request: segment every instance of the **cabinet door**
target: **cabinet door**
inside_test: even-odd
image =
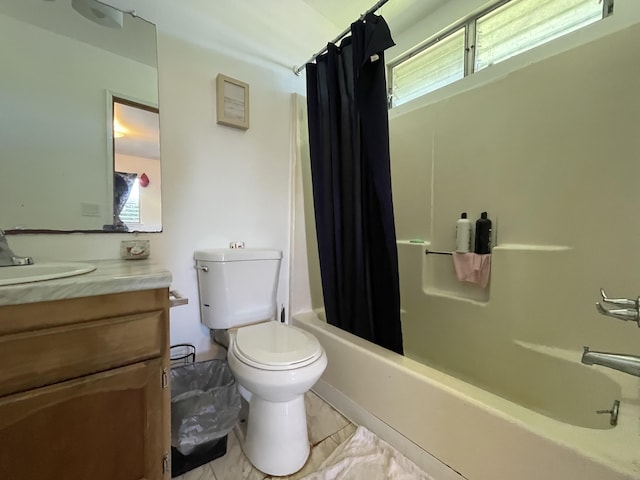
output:
[[[166,396],[162,386],[162,363],[159,358],[22,393],[0,398],[0,480],[116,480],[161,479],[165,477],[163,473],[163,457],[166,452],[163,429],[163,407]]]

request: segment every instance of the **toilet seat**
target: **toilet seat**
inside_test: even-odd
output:
[[[312,363],[322,356],[323,350],[318,340],[312,335],[302,329],[274,321],[238,328],[235,338],[231,346],[233,352],[239,360],[248,365],[265,370],[288,370],[303,367]]]

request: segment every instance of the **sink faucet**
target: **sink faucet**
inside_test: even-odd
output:
[[[34,263],[32,257],[22,257],[16,256],[9,246],[6,238],[3,231],[0,228],[0,267],[4,266],[8,266],[29,265]]]
[[[581,360],[582,363],[588,365],[599,365],[614,369],[628,374],[640,377],[640,357],[632,355],[619,354],[603,352],[590,351],[588,347],[585,346]]]

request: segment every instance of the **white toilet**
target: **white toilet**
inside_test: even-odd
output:
[[[319,379],[327,365],[326,354],[316,338],[303,330],[277,321],[276,293],[282,252],[275,250],[243,249],[212,249],[196,251],[194,256],[198,273],[199,296],[202,322],[212,330],[229,330],[228,363],[243,396],[249,403],[249,413],[243,445],[243,450],[253,465],[264,473],[279,476],[292,474],[304,466],[310,452],[306,422],[304,395]]]

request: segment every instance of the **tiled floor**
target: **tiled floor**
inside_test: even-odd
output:
[[[310,456],[302,470],[290,476],[284,477],[271,477],[255,469],[243,453],[235,433],[231,432],[228,437],[227,450],[226,455],[176,478],[180,480],[259,480],[275,478],[286,480],[294,480],[299,479],[315,471],[321,463],[325,459],[343,442],[349,438],[357,428],[329,405],[311,391],[305,397],[307,420],[311,450]]]

